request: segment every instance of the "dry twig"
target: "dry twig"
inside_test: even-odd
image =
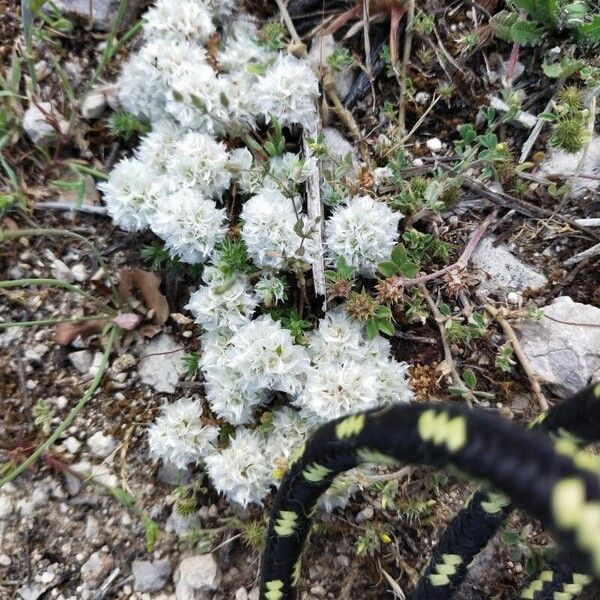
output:
[[[453,386],[462,390],[469,405],[476,400],[472,392],[466,387],[458,373],[444,325],[446,319],[439,309],[425,285],[420,284],[419,288],[427,302],[438,326],[444,350],[444,363],[443,374],[449,374],[451,378]]]
[[[538,375],[531,366],[512,327],[506,318],[508,313],[505,308],[497,309],[490,305],[486,305],[485,310],[501,327],[508,341],[512,347],[523,369],[529,380],[533,395],[537,402],[541,410],[546,411],[549,407],[548,403],[542,391]]]

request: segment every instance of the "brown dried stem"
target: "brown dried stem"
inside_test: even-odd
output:
[[[485,305],[485,311],[493,317],[503,330],[507,340],[511,345],[523,369],[529,380],[533,395],[541,410],[546,411],[549,407],[548,403],[542,391],[539,378],[536,372],[531,366],[515,333],[514,330],[506,318],[508,314],[505,308],[498,309],[490,305]]]

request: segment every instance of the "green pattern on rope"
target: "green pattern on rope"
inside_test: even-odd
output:
[[[308,442],[303,453],[283,479],[274,503],[262,562],[260,600],[296,600],[300,571],[300,559],[311,525],[311,516],[321,495],[331,484],[335,476],[366,461],[423,464],[457,469],[478,481],[484,481],[497,492],[487,493],[486,508],[490,514],[504,510],[509,498],[550,528],[569,553],[580,572],[600,576],[600,481],[597,462],[570,445],[556,444],[541,433],[530,431],[482,411],[470,411],[453,404],[413,404],[392,406],[333,421],[319,429]],[[441,583],[466,562],[464,552],[445,553],[436,564],[434,574]],[[598,420],[591,424],[589,415],[573,414],[563,419],[566,431],[594,432],[598,437]],[[598,402],[599,386],[580,393],[589,402]],[[584,581],[572,582],[573,586],[557,593],[572,594]],[[555,600],[571,600],[568,596],[558,596]],[[578,427],[570,426],[576,421],[582,424]]]

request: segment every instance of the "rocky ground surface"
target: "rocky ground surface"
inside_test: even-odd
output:
[[[199,330],[182,308],[191,282],[176,273],[161,272],[162,288],[171,316],[166,325],[156,326],[155,307],[140,301],[136,308],[144,324],[124,337],[112,357],[108,374],[82,413],[40,461],[19,478],[0,489],[0,598],[45,599],[238,600],[257,599],[258,548],[247,540],[240,524],[264,519],[261,510],[234,511],[204,484],[200,473],[150,463],[145,431],[166,400],[201,392],[201,383],[187,372],[184,356],[196,351]],[[472,304],[483,305],[490,296],[512,310],[530,303],[543,311],[547,319],[521,322],[514,328],[526,355],[552,402],[578,389],[591,378],[600,376],[600,285],[598,256],[569,265],[568,260],[590,246],[590,238],[549,217],[544,224],[517,214],[494,224],[472,257],[472,270],[479,283],[472,286]],[[418,469],[399,482],[404,511],[400,519],[382,504],[382,495],[373,489],[357,495],[346,509],[322,518],[308,548],[302,599],[383,597],[385,571],[405,589],[411,589],[442,528],[472,492],[474,487]],[[53,326],[0,330],[0,462],[21,462],[60,423],[82,395],[101,365],[103,339],[101,335],[64,341]],[[53,277],[81,285],[102,301],[108,300],[97,261],[83,245],[65,238],[22,238],[2,246],[0,256],[2,279]],[[47,209],[19,211],[2,216],[2,227],[66,228],[89,238],[99,249],[110,273],[117,275],[123,267],[149,269],[139,254],[146,239],[133,237],[113,227],[105,217],[92,181],[86,181],[84,201],[91,215]],[[512,598],[525,577],[528,559],[539,556],[548,538],[523,515],[516,514],[507,529],[520,532],[528,547],[516,547],[500,534],[461,592],[460,599]],[[75,79],[84,77],[115,11],[115,0],[93,0],[94,16],[87,14],[88,1],[61,0],[56,4],[80,23],[64,57],[64,68]],[[432,365],[442,361],[443,349],[437,326],[432,322],[407,325],[394,343],[396,355],[414,365],[413,382],[421,398],[431,393],[448,398],[436,385]],[[82,299],[63,290],[42,288],[1,290],[0,320],[19,321],[82,313]],[[526,378],[515,371],[500,381],[490,367],[494,353],[483,343],[469,357],[479,376],[504,391],[491,402],[481,403],[508,416],[526,420],[538,410]],[[97,132],[94,143],[80,143],[98,167],[107,168],[125,148],[110,138],[97,120],[110,103],[110,87],[99,87],[82,108],[87,138]],[[474,212],[487,201],[477,194],[466,195],[444,216],[446,240],[459,242]],[[6,0],[0,0],[0,63],[4,72],[20,34],[16,8]],[[48,192],[32,158],[24,151],[19,157],[25,185],[33,198],[74,202],[68,193]],[[439,120],[437,131],[431,123],[416,143],[415,153],[427,159],[447,146],[448,124]],[[356,542],[374,525],[390,532],[391,541],[374,557],[357,555]],[[587,195],[583,201],[569,200],[561,209],[563,215],[578,219],[593,218],[600,210],[598,195]],[[32,142],[43,145],[45,136],[52,135],[31,106],[24,115],[23,130]],[[180,487],[197,481],[198,510],[184,516],[176,509]],[[148,547],[148,518],[159,529]],[[129,2],[132,20],[144,3]],[[340,93],[349,85],[341,75],[336,82]],[[55,75],[48,73],[47,86],[55,85]],[[596,173],[600,164],[585,166]],[[127,499],[113,490],[125,490]],[[592,589],[588,598],[600,598]]]

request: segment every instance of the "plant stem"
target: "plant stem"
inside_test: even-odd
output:
[[[7,329],[13,327],[47,326],[67,322],[72,323],[76,323],[96,320],[110,318],[109,315],[100,314],[100,315],[72,318],[58,318],[29,321],[15,322],[0,322],[0,330]]]
[[[512,347],[523,369],[529,380],[532,392],[535,399],[542,411],[547,411],[549,407],[548,403],[542,391],[539,378],[537,374],[532,367],[512,327],[506,318],[507,314],[505,309],[497,309],[491,305],[486,305],[485,310],[495,319],[502,329],[508,341]]]
[[[101,74],[120,46],[121,42],[115,44],[115,40],[123,20],[128,3],[128,0],[120,0],[112,27],[105,42],[105,46],[99,63],[96,67],[91,75],[83,93],[81,101],[82,103]]]
[[[33,38],[32,34],[33,22],[33,15],[30,6],[29,0],[21,0],[21,14],[23,34],[25,44],[26,60],[31,81],[31,93],[35,95],[38,93],[38,84],[33,53]]]
[[[444,361],[448,370],[454,386],[462,391],[469,406],[476,402],[476,399],[472,392],[466,387],[458,372],[444,325],[445,317],[440,311],[436,303],[427,289],[424,284],[420,284],[419,288],[426,300],[429,306],[439,330],[444,350]]]
[[[80,295],[97,305],[101,306],[104,309],[115,315],[116,311],[108,307],[97,298],[85,291],[65,281],[56,279],[42,278],[30,278],[26,279],[0,281],[0,289],[8,289],[18,287],[26,287],[31,285],[59,287]]]
[[[49,450],[64,432],[71,426],[75,419],[86,405],[93,395],[99,386],[107,369],[109,357],[120,330],[115,326],[111,326],[108,340],[105,346],[101,362],[97,372],[93,380],[83,396],[73,408],[50,437],[41,445],[22,463],[7,475],[0,480],[0,488],[7,483],[13,480],[23,473],[26,469],[35,463],[45,452]]]

